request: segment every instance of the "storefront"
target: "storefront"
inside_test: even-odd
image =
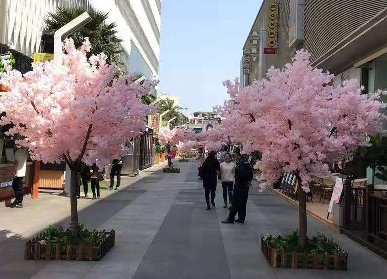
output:
[[[140,155],[139,166],[140,170],[142,170],[150,167],[152,164],[153,159],[154,155],[154,147],[153,130],[149,128],[147,128],[145,132],[141,135],[140,140]]]
[[[0,186],[0,201],[8,201],[14,197],[14,193],[12,187],[12,183],[14,176],[14,148],[15,146],[13,140],[4,139],[0,139]],[[33,193],[34,177],[34,167],[33,162],[29,159],[27,162],[27,168],[24,187],[24,191],[25,195]]]
[[[124,145],[125,151],[125,156],[123,156],[123,162],[122,169],[121,173],[124,175],[128,175],[133,176],[138,174],[139,169],[140,147],[140,138],[136,138],[126,142]]]

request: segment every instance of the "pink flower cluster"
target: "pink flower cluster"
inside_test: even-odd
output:
[[[366,146],[368,136],[381,132],[381,123],[384,118],[381,111],[384,106],[378,99],[384,92],[380,92],[370,95],[361,94],[361,88],[356,80],[348,80],[337,86],[332,86],[332,80],[334,76],[310,65],[310,54],[303,50],[297,52],[292,62],[288,64],[282,69],[276,69],[272,68],[268,71],[267,78],[254,82],[251,86],[243,87],[237,81],[233,83],[229,81],[225,82],[230,99],[215,110],[224,118],[221,124],[205,136],[207,141],[211,141],[215,147],[221,143],[229,140],[234,143],[242,143],[244,152],[248,153],[257,150],[263,153],[262,160],[255,166],[260,169],[265,180],[269,183],[275,182],[284,172],[294,172],[298,173],[306,189],[312,174],[328,174],[328,162],[339,161],[347,157],[359,146]]]
[[[228,139],[228,134],[223,130],[223,126],[220,126],[219,128],[206,131],[200,133],[196,133],[191,130],[185,130],[180,139],[180,143],[179,148],[183,150],[189,150],[193,148],[204,148],[209,151],[216,151],[221,150],[222,146],[227,145],[230,141],[229,137]]]
[[[182,142],[192,138],[195,134],[193,131],[187,129],[179,128],[175,128],[171,130],[169,128],[165,127],[164,126],[159,133],[159,139],[161,143],[165,145],[166,144],[178,145]]]
[[[90,44],[87,39],[80,50],[76,49],[72,39],[67,39],[64,43],[65,52],[62,65],[57,65],[53,62],[33,63],[33,70],[23,75],[15,70],[1,75],[2,81],[13,90],[2,97],[0,103],[0,111],[6,111],[6,117],[2,119],[0,125],[14,124],[8,134],[13,135],[20,135],[17,144],[28,148],[33,159],[45,162],[58,162],[65,159],[69,162],[73,162],[81,160],[89,164],[97,161],[101,166],[122,155],[122,142],[137,136],[145,129],[145,117],[151,113],[151,108],[143,103],[141,98],[150,91],[153,83],[146,81],[139,85],[133,76],[118,76],[118,67],[106,63],[106,56],[102,53],[96,56],[86,57],[86,52],[90,50]]]

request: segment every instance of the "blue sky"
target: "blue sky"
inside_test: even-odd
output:
[[[262,0],[163,0],[162,12],[160,68],[160,80],[159,93],[164,94],[179,96],[181,105],[188,108],[188,112],[199,111],[211,111],[214,105],[221,104],[227,97],[226,91],[222,81],[239,77],[242,48],[261,5]]]

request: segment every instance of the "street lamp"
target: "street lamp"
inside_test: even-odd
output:
[[[54,60],[55,64],[59,64],[59,66],[62,62],[62,57],[63,53],[62,48],[62,38],[67,35],[74,32],[92,20],[90,16],[87,12],[82,13],[82,14],[63,26],[54,33]]]
[[[82,13],[82,14],[63,26],[54,33],[54,62],[57,66],[62,64],[62,58],[63,54],[62,47],[62,37],[66,36],[80,28],[92,20],[90,16],[87,12]],[[65,178],[65,188],[62,194],[66,195],[70,193],[71,171],[67,163],[66,165]]]
[[[134,82],[140,84],[144,81],[145,81],[145,77],[143,76],[141,76],[141,77],[135,80]]]
[[[168,120],[167,125],[168,129],[170,129],[170,123],[178,117],[173,117],[172,119]]]
[[[156,98],[152,103],[151,101],[150,106],[154,106],[156,104],[161,100],[163,100],[161,98]]]
[[[159,119],[159,133],[161,131],[162,125],[162,120],[163,116],[167,114],[170,110],[166,110],[166,111],[160,114]]]

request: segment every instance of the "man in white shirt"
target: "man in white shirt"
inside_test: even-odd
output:
[[[15,195],[15,199],[13,203],[12,203],[10,207],[15,208],[21,208],[23,207],[22,202],[23,202],[24,190],[24,179],[26,175],[27,161],[27,152],[25,148],[20,148],[15,151],[14,171],[14,177],[12,185]]]

